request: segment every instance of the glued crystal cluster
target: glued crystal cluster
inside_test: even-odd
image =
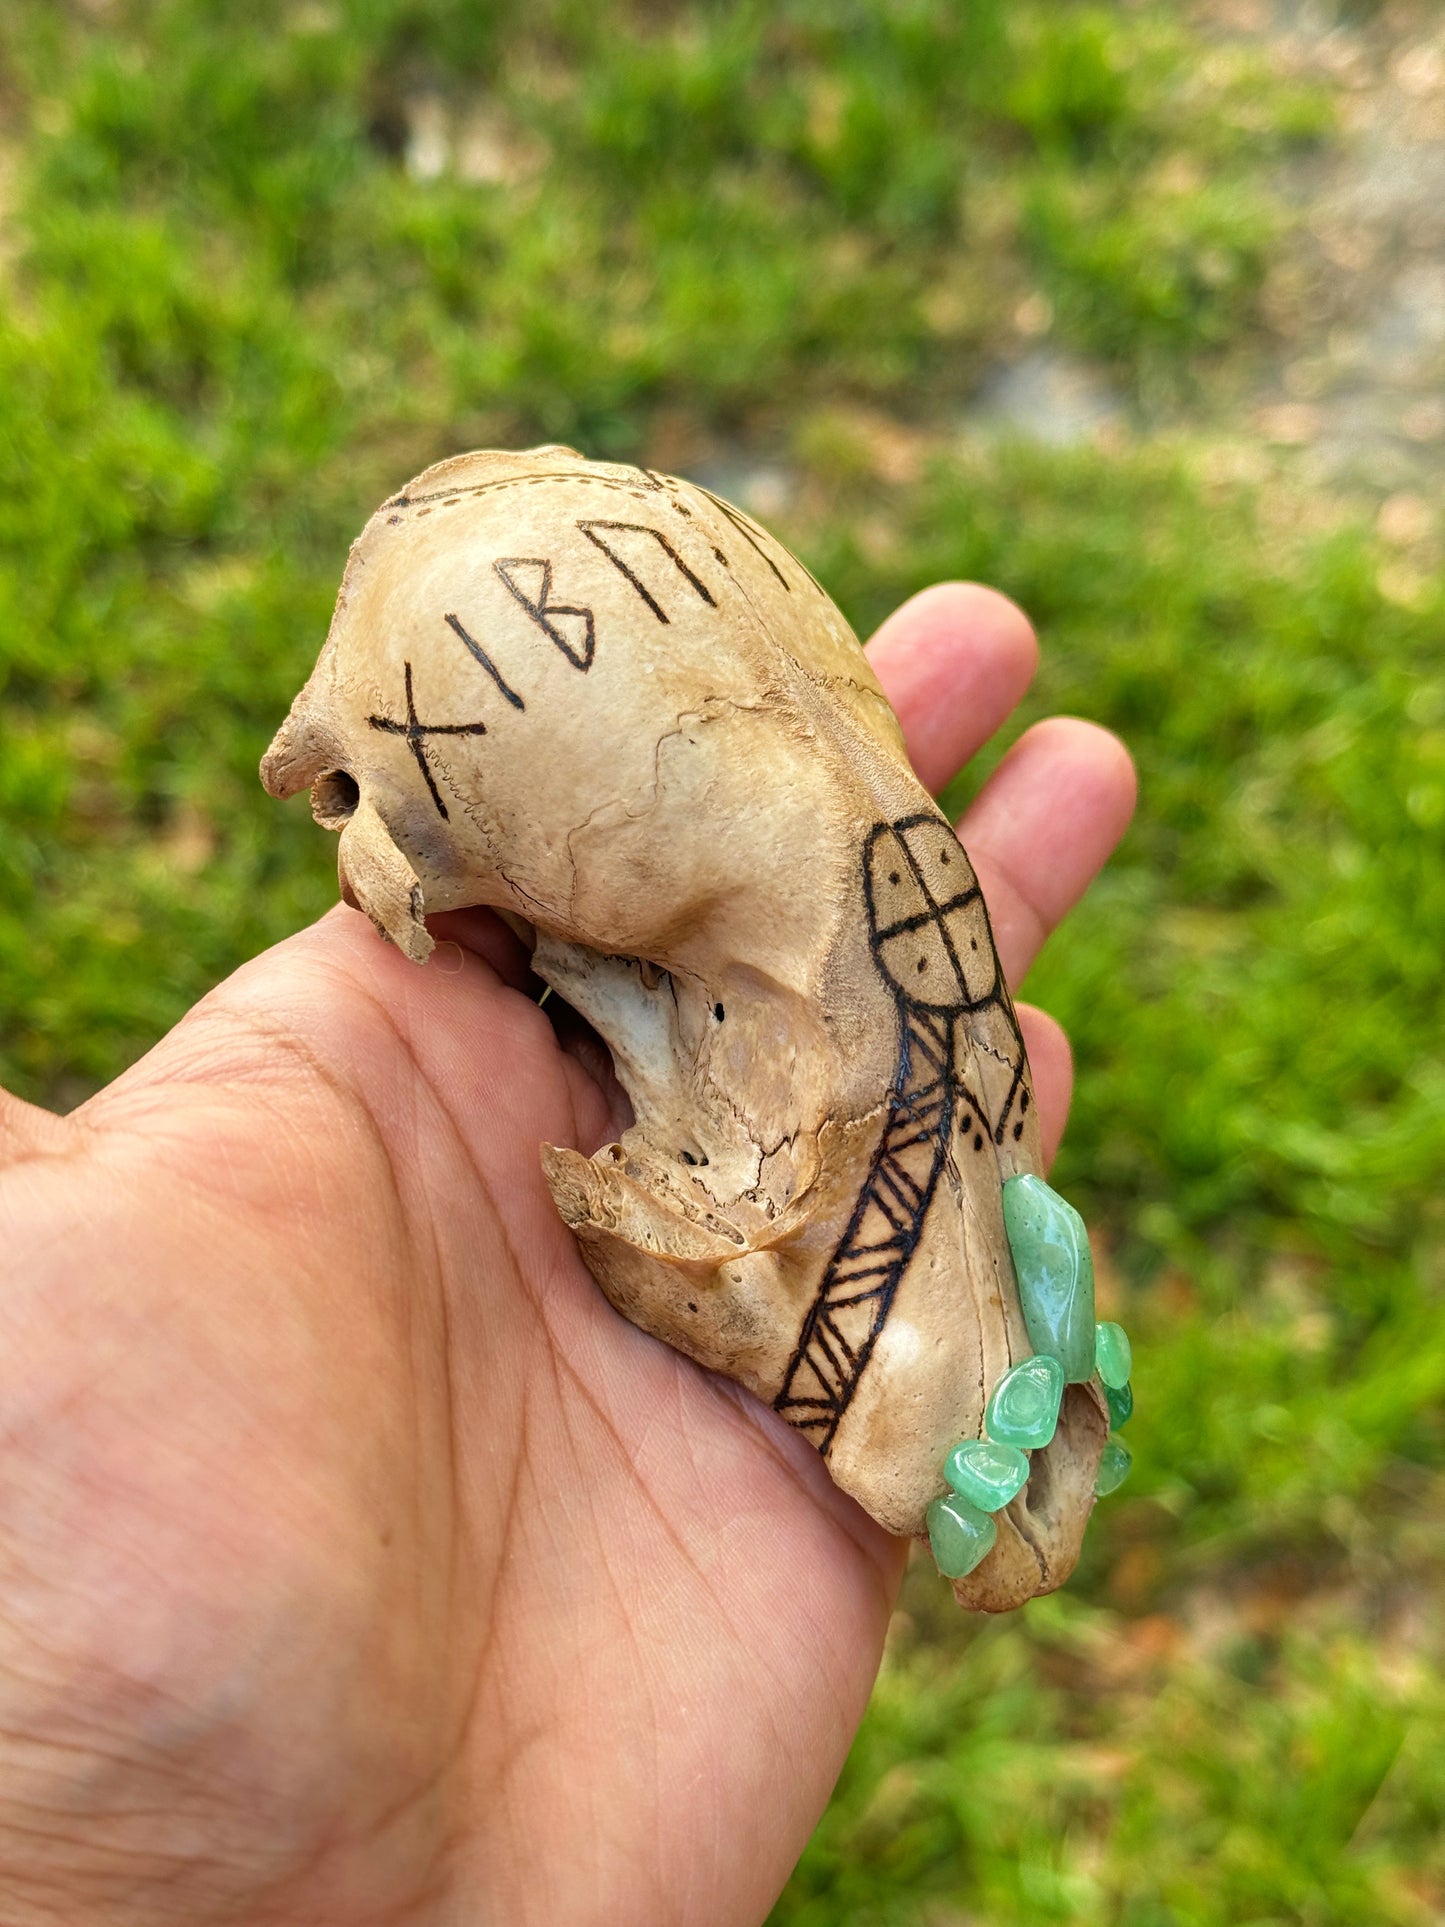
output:
[[[952,1580],[964,1580],[980,1566],[997,1540],[993,1515],[1025,1488],[1032,1472],[1028,1454],[1052,1445],[1066,1386],[1096,1379],[1113,1426],[1122,1426],[1133,1413],[1131,1344],[1121,1325],[1095,1321],[1093,1264],[1085,1227],[1078,1213],[1038,1175],[1021,1174],[1003,1182],[1003,1212],[1024,1318],[1035,1354],[1012,1367],[993,1387],[984,1415],[985,1437],[961,1441],[948,1456],[943,1471],[950,1490],[931,1505],[927,1520],[931,1548],[940,1571]],[[1112,1430],[1100,1456],[1094,1490],[1100,1498],[1115,1491],[1131,1471],[1132,1453]]]

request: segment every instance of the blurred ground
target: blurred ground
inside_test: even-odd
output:
[[[1025,718],[1061,706],[1120,729],[1141,762],[1142,813],[1117,863],[1027,985],[1074,1032],[1080,1093],[1057,1179],[1094,1227],[1103,1301],[1136,1339],[1135,1477],[1096,1519],[1084,1568],[1066,1593],[997,1624],[962,1621],[930,1571],[914,1569],[868,1724],[776,1921],[988,1927],[1430,1923],[1445,1918],[1445,1475],[1440,951],[1445,928],[1445,651],[1441,651],[1445,326],[1445,17],[1437,6],[953,4],[953,0],[783,0],[769,7],[377,0],[218,9],[199,0],[11,0],[0,22],[0,1069],[24,1093],[70,1105],[132,1058],[218,975],[332,900],[330,844],[258,793],[254,764],[319,645],[349,538],[387,488],[456,447],[550,439],[679,469],[743,499],[801,551],[864,633],[902,596],[940,575],[994,580],[1037,618],[1046,664]]]

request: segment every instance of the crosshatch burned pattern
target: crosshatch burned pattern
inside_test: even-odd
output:
[[[872,956],[896,1000],[899,1018],[899,1054],[884,1128],[856,1205],[806,1316],[775,1409],[827,1454],[887,1320],[900,1282],[919,1244],[930,1205],[955,1142],[979,1156],[1020,1135],[1028,1098],[1024,1045],[999,968],[978,879],[947,822],[930,812],[874,826],[863,851],[863,874]],[[996,1013],[1013,1042],[1008,1083],[994,1114],[960,1069],[969,1059],[969,1044],[959,1027],[983,1013]]]

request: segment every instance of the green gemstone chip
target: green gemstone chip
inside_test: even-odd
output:
[[[1127,1382],[1121,1387],[1105,1386],[1105,1396],[1113,1427],[1118,1428],[1125,1424],[1132,1415],[1134,1407],[1134,1400],[1131,1383]]]
[[[1100,1461],[1096,1478],[1095,1491],[1098,1497],[1107,1496],[1116,1490],[1128,1476],[1133,1464],[1132,1453],[1126,1444],[1111,1432],[1106,1442]]]
[[[990,1441],[1034,1450],[1048,1445],[1056,1428],[1064,1384],[1063,1368],[1058,1359],[1049,1354],[1038,1354],[1016,1365],[997,1382],[988,1402],[985,1421]]]
[[[996,1538],[996,1526],[992,1518],[960,1497],[950,1494],[936,1499],[928,1508],[927,1523],[931,1549],[940,1573],[951,1579],[962,1578],[976,1568],[992,1547]]]
[[[987,1440],[967,1440],[955,1447],[945,1463],[944,1474],[949,1484],[960,1497],[985,1513],[993,1513],[1007,1505],[1026,1484],[1029,1474],[1029,1461],[1018,1447]]]
[[[1086,1382],[1095,1369],[1094,1272],[1087,1234],[1081,1215],[1040,1177],[1025,1173],[1006,1180],[1002,1188],[1003,1214],[1029,1337],[1036,1353],[1053,1355],[1061,1362],[1066,1382]]]
[[[1132,1369],[1132,1348],[1123,1327],[1116,1323],[1099,1323],[1096,1328],[1095,1341],[1095,1354],[1098,1373],[1105,1386],[1117,1390],[1122,1389],[1130,1380]]]

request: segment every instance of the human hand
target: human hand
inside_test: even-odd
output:
[[[552,1027],[519,944],[489,912],[434,919],[439,951],[421,971],[341,908],[235,973],[127,1074],[66,1121],[0,1096],[0,1412],[0,1881],[7,1923],[563,1923],[759,1921],[774,1901],[823,1807],[866,1704],[906,1552],[833,1485],[813,1448],[732,1383],[710,1376],[628,1325],[605,1303],[553,1208],[537,1158],[542,1140],[591,1152],[624,1124],[605,1064]],[[1133,804],[1133,772],[1117,740],[1087,723],[1054,719],[1027,732],[984,788],[961,827],[1013,982],[1122,834]],[[869,648],[925,784],[935,788],[1005,720],[1031,679],[1036,645],[1019,612],[988,590],[949,585],[912,599]],[[1069,1047],[1051,1019],[1021,1006],[1047,1152],[1056,1147],[1069,1102]]]

